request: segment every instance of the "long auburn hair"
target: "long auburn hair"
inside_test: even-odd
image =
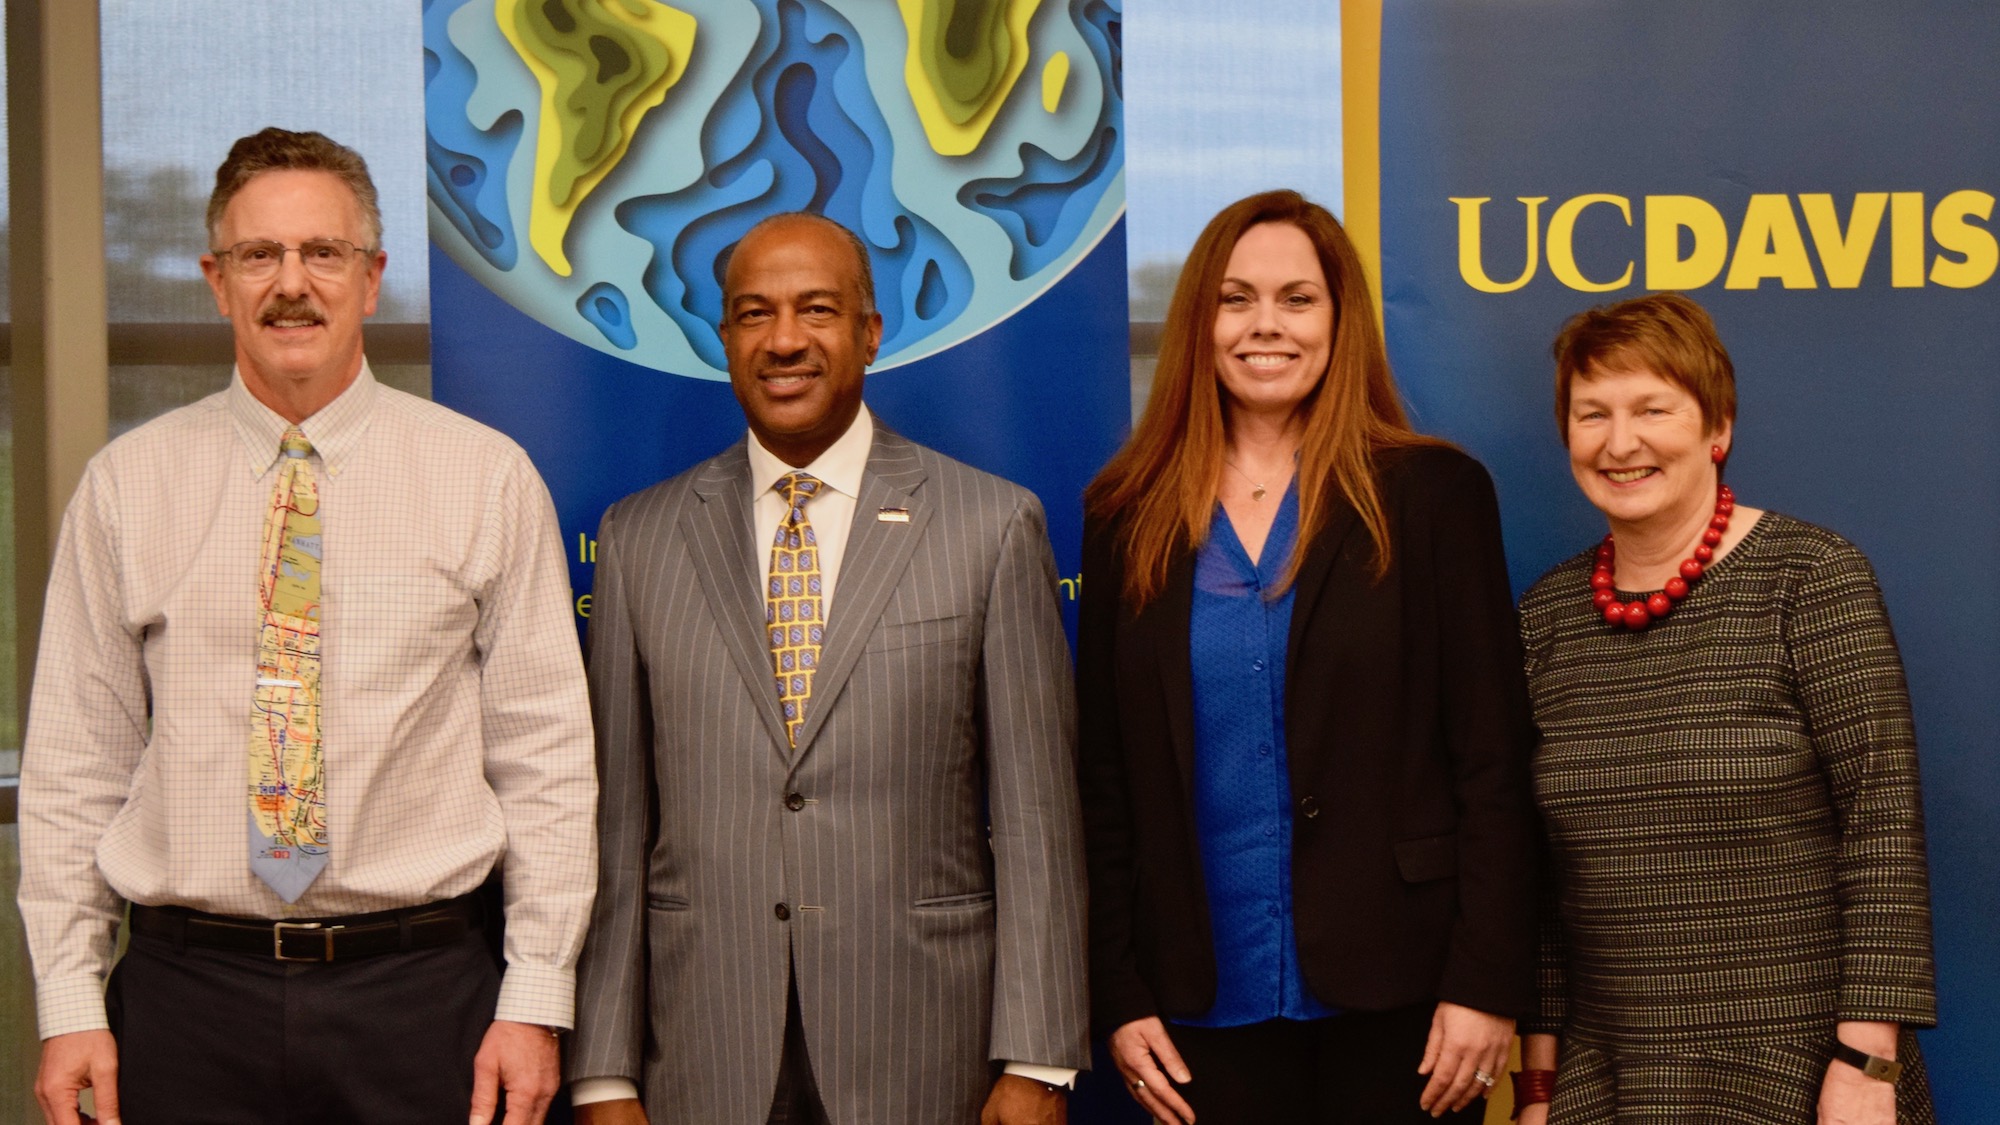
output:
[[[1342,227],[1327,210],[1290,189],[1253,194],[1223,209],[1200,233],[1180,275],[1166,317],[1149,401],[1131,436],[1085,491],[1085,511],[1096,519],[1120,524],[1118,547],[1124,559],[1125,588],[1121,593],[1135,612],[1163,592],[1173,562],[1206,541],[1227,447],[1226,410],[1214,362],[1216,307],[1229,258],[1243,233],[1261,223],[1285,223],[1300,229],[1314,244],[1334,305],[1334,333],[1328,371],[1299,408],[1306,416],[1297,467],[1300,531],[1277,590],[1294,581],[1308,544],[1324,526],[1336,495],[1355,508],[1375,545],[1374,576],[1386,575],[1392,558],[1389,528],[1379,493],[1376,458],[1384,449],[1444,443],[1412,431],[1393,380],[1361,260]]]

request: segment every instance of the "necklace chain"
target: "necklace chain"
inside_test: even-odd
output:
[[[1255,502],[1261,502],[1268,493],[1266,486],[1250,477],[1245,471],[1225,456],[1224,462],[1228,467],[1234,470],[1247,482],[1252,486],[1251,499]]]

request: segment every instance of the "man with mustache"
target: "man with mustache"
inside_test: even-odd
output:
[[[569,1064],[580,1123],[1050,1125],[1065,1119],[1065,1085],[1087,1061],[1080,822],[1073,778],[1074,700],[1042,508],[1031,493],[903,439],[862,405],[863,378],[883,335],[865,247],[850,231],[814,214],[768,218],[742,237],[726,266],[721,337],[749,436],[717,456],[611,507],[600,524],[589,663],[601,785],[599,895],[580,968],[579,1027]]]
[[[50,1125],[77,1123],[79,1092],[92,1088],[99,1122],[355,1122],[493,1120],[504,1087],[506,1125],[539,1123],[559,1078],[555,1030],[571,1025],[575,961],[592,898],[594,789],[586,695],[553,505],[527,456],[510,440],[459,415],[376,383],[363,354],[363,319],[375,311],[385,262],[375,189],[359,154],[320,135],[271,128],[237,142],[217,172],[202,268],[234,333],[236,367],[228,389],[124,434],[91,460],[63,522],[50,580],[20,781],[21,906],[34,963],[43,1049],[36,1093]],[[113,945],[128,902],[130,947],[112,970]],[[481,890],[505,858],[505,898]],[[505,911],[504,971],[490,941]]]

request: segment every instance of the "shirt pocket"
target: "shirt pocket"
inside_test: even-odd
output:
[[[477,603],[448,578],[441,575],[361,575],[330,584],[325,627],[327,631],[326,670],[329,681],[346,683],[367,691],[390,691],[428,686],[452,661],[469,658],[472,632],[478,621]]]

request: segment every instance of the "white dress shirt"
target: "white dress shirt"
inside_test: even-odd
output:
[[[471,892],[505,859],[507,965],[494,1018],[570,1027],[576,962],[593,895],[596,864],[594,752],[562,546],[549,494],[522,449],[495,431],[431,403],[379,385],[365,365],[348,390],[304,422],[323,511],[323,737],[330,864],[290,907],[249,870],[246,810],[251,704],[257,671],[259,547],[287,422],[253,398],[237,375],[227,390],[165,415],[113,441],[91,460],[64,519],[52,566],[20,779],[21,908],[34,965],[42,1037],[107,1027],[102,996],[124,900],[254,918],[331,917],[418,905]]]
[[[803,469],[790,465],[766,449],[752,432],[747,441],[750,475],[757,488],[753,501],[753,525],[761,578],[759,601],[770,577],[771,547],[779,527],[790,508],[774,485],[787,474],[801,470],[826,484],[804,509],[818,545],[821,586],[821,619],[829,621],[839,572],[874,438],[872,414],[864,405],[845,433]],[[626,1078],[580,1078],[572,1087],[573,1105],[639,1097],[636,1086]],[[1076,1073],[1073,1069],[1009,1062],[1004,1071],[1056,1085],[1071,1086]]]

